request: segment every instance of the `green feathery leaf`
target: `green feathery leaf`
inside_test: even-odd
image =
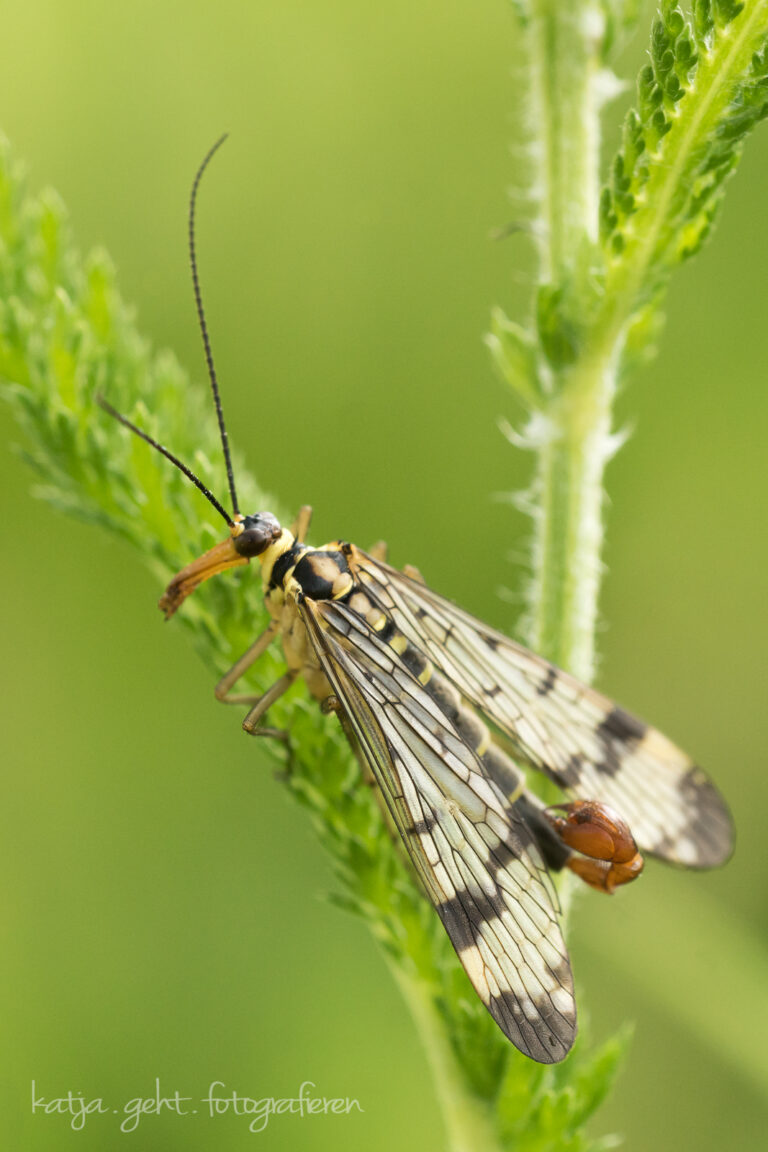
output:
[[[601,199],[601,235],[607,262],[606,294],[631,293],[625,303],[631,311],[641,307],[662,288],[672,267],[696,253],[706,239],[722,200],[724,183],[737,165],[746,136],[768,112],[768,4],[761,0],[746,5],[719,0],[698,0],[690,21],[678,5],[666,2],[653,23],[649,63],[639,72],[636,107],[626,115],[621,148],[612,164],[610,181]]]

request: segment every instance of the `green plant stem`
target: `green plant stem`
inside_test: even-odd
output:
[[[540,362],[545,398],[535,438],[537,461],[533,500],[534,531],[527,640],[531,647],[586,681],[592,678],[600,569],[604,464],[609,455],[612,402],[615,394],[615,358],[610,351],[607,355],[586,354],[559,374]],[[539,164],[534,183],[540,202],[538,237],[540,281],[551,284],[560,284],[578,262],[581,250],[595,243],[598,230],[600,29],[603,21],[598,5],[590,1],[563,5],[559,0],[532,0],[528,26],[530,82],[533,127],[539,139],[533,150]]]
[[[535,489],[538,496],[534,512],[533,570],[529,643],[533,649],[588,683],[594,672],[595,635],[601,570],[603,479],[605,464],[612,451],[611,424],[613,402],[616,391],[615,359],[609,355],[584,359],[565,377],[547,410],[545,435],[538,449]]]
[[[502,1146],[496,1139],[491,1112],[470,1090],[449,1042],[444,1022],[436,1010],[432,991],[416,976],[402,966],[390,961],[389,966],[414,1022],[428,1061],[445,1127],[449,1152],[501,1152]]]
[[[651,175],[623,232],[623,248],[604,257],[592,247],[596,236],[600,95],[600,8],[590,1],[564,5],[555,0],[532,0],[528,24],[534,126],[540,138],[535,186],[541,200],[538,238],[540,280],[582,302],[575,359],[559,369],[540,356],[539,373],[543,395],[532,439],[538,453],[533,498],[534,538],[527,639],[530,646],[588,683],[593,677],[603,532],[603,473],[620,440],[612,432],[612,410],[627,340],[633,325],[659,294],[670,268],[682,258],[688,241],[682,212],[689,189],[702,179],[698,165],[734,103],[736,87],[765,40],[768,0],[754,0],[702,56],[696,75],[696,98],[680,102],[658,155],[650,156]],[[601,303],[590,312],[587,282],[590,257],[592,270],[600,268],[604,279]]]
[[[538,240],[541,279],[546,282],[557,281],[586,234],[593,243],[597,239],[599,196],[599,99],[597,85],[600,70],[598,29],[603,25],[599,7],[593,0],[578,0],[563,5],[562,0],[530,0],[528,22],[529,103],[537,168],[536,190],[540,203]]]

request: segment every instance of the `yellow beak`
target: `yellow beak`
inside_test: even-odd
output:
[[[187,596],[194,591],[198,585],[212,576],[231,567],[246,564],[250,561],[236,551],[233,538],[229,537],[213,547],[174,576],[160,600],[158,606],[164,612],[167,620],[173,615]]]

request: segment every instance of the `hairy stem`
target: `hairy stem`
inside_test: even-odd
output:
[[[601,567],[603,488],[604,466],[612,451],[611,416],[616,387],[615,357],[610,354],[585,360],[567,374],[546,414],[548,422],[538,453],[535,486],[533,565],[529,642],[532,648],[587,683],[593,678],[595,637]]]
[[[602,477],[610,443],[611,408],[615,392],[615,356],[610,348],[603,356],[589,351],[560,371],[540,361],[538,374],[545,383],[543,406],[537,416],[537,461],[533,500],[534,539],[527,640],[531,647],[588,682],[593,672],[602,533]],[[598,4],[591,2],[564,5],[556,0],[534,0],[530,7],[529,30],[530,76],[534,129],[540,136],[533,152],[539,164],[534,185],[540,200],[538,235],[540,281],[545,284],[560,284],[571,275],[586,250],[596,243],[598,226],[599,86],[602,18]]]
[[[696,8],[696,49],[682,11],[666,3],[652,30],[652,77],[640,77],[640,120],[633,111],[625,128],[624,149],[612,166],[613,197],[603,244],[596,243],[599,117],[607,73],[602,66],[602,5],[589,0],[565,5],[554,0],[530,0],[528,27],[539,220],[536,231],[539,253],[538,333],[534,343],[537,396],[526,439],[538,454],[532,499],[527,500],[534,519],[533,566],[526,637],[530,646],[588,682],[593,675],[603,530],[603,472],[621,440],[612,431],[612,409],[627,346],[647,347],[653,338],[652,318],[672,268],[697,250],[709,228],[721,197],[724,177],[735,167],[744,137],[766,112],[768,0]]]
[[[528,29],[530,109],[535,138],[534,149],[538,167],[536,190],[540,199],[539,234],[540,277],[544,282],[553,282],[570,262],[585,233],[594,242],[597,238],[599,193],[599,131],[597,87],[599,72],[599,47],[602,22],[599,6],[593,0],[564,4],[559,0],[531,0]]]

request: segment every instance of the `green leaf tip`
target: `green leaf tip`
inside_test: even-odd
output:
[[[601,238],[608,262],[618,258],[633,267],[625,277],[614,266],[605,287],[611,291],[611,280],[628,279],[637,285],[633,308],[658,291],[674,265],[692,256],[707,238],[722,198],[723,184],[738,162],[745,138],[768,112],[768,92],[765,69],[768,34],[768,8],[763,0],[748,6],[731,3],[695,3],[690,21],[679,4],[665,3],[652,26],[649,62],[638,76],[636,105],[626,117],[620,149],[613,162],[610,181],[603,192],[600,210]]]
[[[525,328],[507,318],[501,309],[497,308],[492,311],[490,332],[486,337],[486,343],[490,350],[493,361],[501,377],[522,403],[529,408],[536,407],[540,397],[535,341]]]

